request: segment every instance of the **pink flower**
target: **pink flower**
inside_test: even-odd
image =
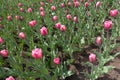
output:
[[[79,7],[80,5],[81,4],[77,1],[75,1],[74,4],[75,7]]]
[[[0,53],[3,57],[8,57],[8,53],[9,55],[8,50],[4,49],[5,50],[1,50]]]
[[[44,7],[44,2],[42,1],[41,0],[40,5]]]
[[[53,3],[53,0],[49,0],[50,3]]]
[[[65,25],[61,25],[60,28],[61,31],[65,32],[66,30],[66,26]]]
[[[88,0],[91,2],[93,2],[93,0]]]
[[[46,27],[44,25],[40,30],[41,34],[44,36],[46,36],[48,33],[48,31]]]
[[[10,77],[6,78],[6,80],[15,80],[12,76],[8,76]]]
[[[72,6],[72,4],[69,0],[68,2],[68,6]]]
[[[17,15],[15,16],[17,21],[18,20],[20,19],[20,16]]]
[[[78,17],[76,16],[73,18],[74,22],[78,22]]]
[[[24,5],[22,3],[18,3],[18,7],[22,7]]]
[[[60,64],[60,58],[54,58],[54,63],[58,65]]]
[[[61,3],[61,6],[62,8],[66,6],[65,5],[64,3]]]
[[[19,35],[19,36],[21,39],[25,39],[26,38],[26,34],[24,32],[20,32]]]
[[[54,6],[51,7],[52,11],[56,11],[56,7]]]
[[[94,63],[96,60],[97,59],[95,54],[93,53],[92,52],[89,56],[89,61],[92,63]]]
[[[111,29],[113,24],[111,20],[106,21],[104,23],[104,27],[106,30],[110,30]]]
[[[36,59],[41,59],[43,56],[42,49],[41,48],[37,48],[33,50],[32,51],[32,57]]]
[[[84,5],[86,6],[84,7],[86,7],[90,6],[89,5],[88,1],[87,3],[86,1]]]
[[[46,14],[45,11],[41,11],[40,14],[43,18]]]
[[[96,4],[96,6],[97,8],[101,6],[101,2],[99,0]]]
[[[10,15],[7,17],[8,21],[12,21],[13,18],[12,15]]]
[[[118,9],[115,9],[110,11],[110,15],[113,17],[117,17],[119,12]]]
[[[28,12],[31,13],[33,12],[33,9],[32,8],[28,8]]]
[[[42,7],[39,8],[40,11],[44,11],[44,8]]]
[[[1,36],[0,38],[0,44],[3,44],[4,42],[4,40]]]
[[[72,17],[69,13],[67,16],[68,21],[69,20],[73,19],[72,18]]]
[[[24,8],[20,8],[20,10],[21,12],[25,12]]]
[[[99,36],[96,38],[96,42],[99,47],[102,43],[102,39],[101,36]]]
[[[55,24],[55,27],[59,29],[60,29],[61,25],[61,23],[59,22]]]
[[[37,21],[35,20],[31,21],[30,20],[29,24],[32,28],[33,27],[37,25]]]
[[[57,21],[58,20],[58,16],[53,16],[53,21]]]

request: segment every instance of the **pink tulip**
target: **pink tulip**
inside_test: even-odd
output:
[[[96,6],[97,8],[101,6],[101,2],[99,0],[96,4]]]
[[[53,0],[49,0],[50,3],[53,3]]]
[[[44,36],[46,36],[48,33],[48,31],[46,27],[44,25],[40,30],[41,34]]]
[[[24,8],[20,8],[20,10],[21,12],[25,12]]]
[[[66,30],[66,26],[65,25],[61,25],[60,28],[61,31],[65,32]]]
[[[17,15],[15,16],[17,21],[18,20],[20,19],[20,16]]]
[[[61,25],[61,23],[59,22],[55,24],[55,27],[58,29],[60,29]]]
[[[67,19],[70,20],[72,19],[72,16],[69,14],[67,14]]]
[[[61,6],[62,8],[66,6],[65,5],[64,3],[61,3]]]
[[[99,47],[102,43],[102,39],[99,35],[96,39],[96,43]]]
[[[76,16],[73,18],[74,22],[78,22],[78,17]]]
[[[46,14],[45,11],[41,11],[40,14],[42,17],[45,17]]]
[[[89,61],[92,63],[94,63],[97,59],[95,54],[93,53],[92,52],[89,56]]]
[[[8,21],[12,21],[13,18],[12,15],[10,15],[7,17]]]
[[[8,50],[4,49],[5,50],[1,50],[0,53],[3,57],[8,57],[8,53],[9,55]]]
[[[18,3],[18,7],[22,7],[24,5],[22,3]]]
[[[41,48],[37,48],[33,50],[32,51],[32,57],[36,59],[41,59],[43,57],[43,53]]]
[[[56,6],[53,6],[51,7],[52,11],[56,11]]]
[[[57,21],[58,20],[58,16],[53,16],[53,21]]]
[[[68,6],[72,6],[72,4],[69,0],[68,2]]]
[[[76,1],[75,0],[74,5],[75,7],[79,7],[80,6],[80,2]]]
[[[1,36],[0,38],[0,44],[3,44],[4,42],[4,40]]]
[[[106,21],[104,23],[104,27],[106,30],[110,30],[111,29],[113,24],[111,20]]]
[[[24,32],[20,32],[19,35],[19,36],[21,39],[25,39],[26,38],[26,34]]]
[[[40,11],[44,11],[44,8],[42,7],[39,8]]]
[[[5,79],[7,80],[15,80],[14,77],[10,76],[7,78]]]
[[[44,6],[44,2],[42,1],[41,0],[40,4],[43,8]]]
[[[54,63],[58,65],[60,64],[60,58],[54,58]]]
[[[93,0],[88,0],[91,2],[93,2]]]
[[[86,6],[84,7],[86,7],[90,6],[89,5],[88,1],[87,3],[86,1],[84,5]]]
[[[35,20],[31,21],[30,20],[29,24],[31,27],[35,27],[37,25],[37,21]]]
[[[28,12],[31,13],[33,12],[33,9],[32,8],[28,8]]]
[[[117,17],[119,12],[118,9],[115,9],[110,11],[110,15],[113,17]]]

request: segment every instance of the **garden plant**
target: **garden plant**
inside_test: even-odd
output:
[[[115,66],[105,65],[110,61],[120,54],[120,53],[111,54],[112,51],[118,46],[117,39],[120,35],[120,13],[119,15],[120,7],[120,0],[0,0],[0,80],[64,80],[74,74],[76,73],[70,69],[70,65],[75,64],[75,58],[73,55],[81,51],[87,46],[96,45],[97,49],[87,53],[81,53],[87,55],[88,60],[84,63],[89,69],[83,72],[79,72],[84,75],[86,80],[96,80],[103,75],[114,68]]]

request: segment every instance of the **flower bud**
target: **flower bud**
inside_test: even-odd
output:
[[[113,24],[111,20],[106,21],[104,23],[104,27],[106,30],[110,30],[111,29]]]
[[[0,53],[3,57],[8,57],[8,53],[9,55],[8,50],[4,49],[5,50],[1,50]]]
[[[28,8],[28,12],[31,13],[33,12],[33,9],[32,8]]]
[[[1,36],[0,38],[0,44],[3,44],[4,42],[4,40]]]
[[[53,21],[57,21],[58,20],[58,16],[53,16]]]
[[[37,48],[33,50],[32,51],[32,57],[36,59],[41,59],[43,56],[42,49],[41,48]]]
[[[72,19],[72,16],[69,14],[67,14],[67,19],[70,20]]]
[[[55,24],[55,27],[59,29],[60,29],[61,25],[61,23],[59,22]]]
[[[90,6],[89,5],[88,1],[87,3],[86,1],[84,5],[86,6],[84,7],[86,7]]]
[[[33,27],[37,25],[37,21],[35,20],[31,21],[30,20],[29,24],[32,28]]]
[[[26,38],[26,34],[24,32],[20,32],[19,35],[19,36],[21,39],[25,39]]]
[[[61,25],[60,28],[61,31],[65,32],[66,30],[66,26],[65,25]]]
[[[96,39],[96,43],[99,47],[102,43],[102,39],[99,35]]]
[[[48,31],[46,27],[44,25],[40,30],[41,34],[44,36],[46,36],[48,33]]]
[[[40,14],[42,17],[45,17],[46,14],[45,11],[41,11]]]
[[[99,0],[96,4],[96,6],[98,9],[101,5],[101,2]]]
[[[96,55],[93,53],[92,52],[89,56],[89,60],[92,64],[93,63],[96,61]]]
[[[115,9],[110,11],[110,15],[113,17],[117,17],[119,12],[118,9]]]
[[[56,11],[56,7],[54,6],[51,7],[52,11]]]
[[[14,77],[10,76],[9,77],[4,80],[15,80]]]
[[[58,65],[60,64],[60,58],[54,58],[54,63]]]

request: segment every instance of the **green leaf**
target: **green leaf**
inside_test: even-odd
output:
[[[104,66],[103,69],[103,73],[107,73],[114,68],[116,67],[113,66]]]

